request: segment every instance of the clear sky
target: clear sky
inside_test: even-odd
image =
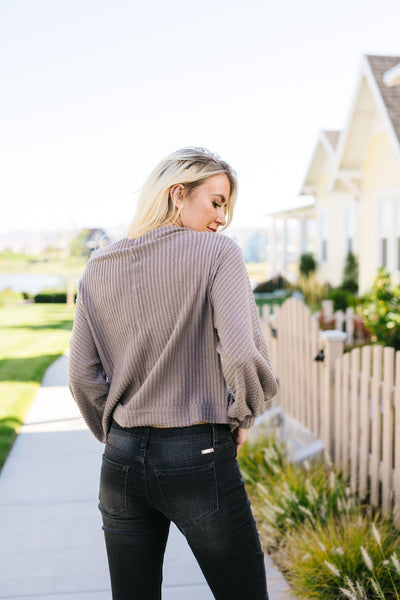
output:
[[[2,209],[0,231],[56,229],[63,230],[75,227],[107,227],[128,224],[134,213],[138,191],[155,164],[171,151],[187,145],[204,146],[216,152],[233,165],[239,176],[239,197],[234,226],[263,224],[267,213],[307,203],[298,193],[320,129],[342,129],[349,111],[363,54],[400,55],[400,1],[396,0],[201,0],[0,0],[0,198]]]

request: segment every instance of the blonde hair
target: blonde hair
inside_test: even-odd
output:
[[[189,194],[194,189],[207,179],[218,174],[226,174],[230,184],[230,194],[226,204],[226,224],[223,229],[231,223],[237,194],[237,181],[235,172],[230,165],[206,149],[194,147],[188,147],[177,151],[169,155],[155,167],[143,187],[140,195],[136,213],[128,231],[126,237],[133,239],[161,226],[167,222],[171,224],[176,223],[179,218],[180,209],[176,208],[170,197],[170,189],[177,184],[182,184]]]

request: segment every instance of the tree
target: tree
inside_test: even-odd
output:
[[[97,228],[84,228],[79,233],[71,242],[70,247],[70,256],[90,258],[92,251],[107,245],[111,241],[103,229]]]
[[[300,256],[299,270],[300,274],[306,277],[315,272],[317,265],[316,261],[311,253],[305,253]]]
[[[353,253],[349,251],[346,258],[346,261],[343,273],[343,280],[341,286],[341,288],[350,292],[357,295],[358,289],[358,263],[357,259]]]
[[[87,243],[90,231],[88,228],[83,228],[78,234],[70,243],[70,252],[71,256],[80,257],[85,257],[89,258],[91,254],[91,250],[88,246]]]

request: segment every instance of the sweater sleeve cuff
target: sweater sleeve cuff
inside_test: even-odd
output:
[[[254,424],[256,419],[256,417],[249,416],[244,419],[239,423],[239,427],[246,429],[250,429]]]

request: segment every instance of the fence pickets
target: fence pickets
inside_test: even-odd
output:
[[[277,318],[271,326],[279,328],[278,338],[274,338],[264,327],[273,365],[283,365],[279,372],[275,369],[279,380],[280,390],[280,402],[284,410],[313,432],[317,438],[320,434],[320,408],[321,404],[320,383],[321,378],[320,367],[321,363],[317,363],[314,359],[321,348],[320,343],[318,326],[307,307],[299,300],[291,298],[282,305]]]
[[[368,499],[373,506],[380,507],[384,515],[394,514],[396,526],[400,529],[400,351],[395,352],[393,348],[376,345],[356,348],[339,356],[332,366],[327,359],[331,350],[309,309],[298,299],[290,298],[280,308],[278,316],[270,318],[270,326],[263,324],[272,362],[280,384],[279,402],[285,412],[289,414],[323,440],[330,456],[348,479],[352,492],[357,492],[362,500]],[[314,360],[323,347],[325,351],[325,361]]]
[[[373,351],[372,392],[371,396],[372,406],[372,413],[371,434],[372,438],[371,447],[371,503],[376,507],[379,502],[379,477],[381,449],[381,436],[382,432],[381,421],[381,402],[382,372],[383,348],[379,346],[374,346]]]
[[[365,499],[368,492],[368,483],[370,459],[370,432],[371,410],[370,404],[371,388],[371,371],[372,367],[371,363],[372,357],[371,346],[364,346],[361,351],[361,359],[362,363],[361,370],[360,417],[360,442],[359,465],[359,491],[361,499]]]

